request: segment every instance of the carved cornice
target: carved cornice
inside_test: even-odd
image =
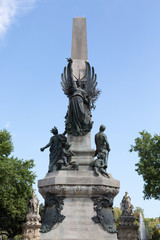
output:
[[[105,195],[110,193],[114,197],[118,194],[119,190],[119,188],[117,187],[108,186],[100,185],[64,185],[56,184],[58,185],[53,185],[41,187],[39,188],[39,192],[41,193],[43,197],[45,197],[47,192],[60,196],[84,196],[82,197],[89,196],[94,196]]]
[[[134,223],[135,219],[133,215],[127,216],[125,216],[121,215],[120,218],[120,225],[123,226],[128,226],[126,225],[130,226],[134,226]]]
[[[34,225],[34,228],[39,228],[37,227],[41,226],[40,219],[41,221],[41,218],[39,214],[28,213],[26,216],[26,222],[22,224],[23,227],[27,227],[32,226],[33,227]]]

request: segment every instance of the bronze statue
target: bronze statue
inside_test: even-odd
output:
[[[57,164],[56,166],[57,161],[61,158],[62,151],[66,141],[67,141],[67,139],[64,134],[58,134],[58,130],[55,126],[52,130],[51,128],[51,134],[52,132],[54,136],[51,137],[49,143],[44,147],[40,148],[41,151],[43,151],[47,148],[50,147],[50,153],[49,157],[50,161],[49,164],[49,168],[48,172],[56,171],[57,169]]]
[[[58,160],[57,165],[57,170],[59,170],[63,167],[61,166],[66,166],[71,165],[71,169],[76,170],[78,170],[78,163],[76,161],[72,160],[72,156],[75,156],[74,151],[73,153],[70,149],[71,145],[71,143],[67,142],[65,143],[65,147],[63,148],[60,160]]]
[[[98,153],[97,156],[97,158],[94,163],[93,167],[94,173],[95,171],[96,176],[100,176],[99,175],[100,172],[103,176],[107,176],[109,179],[109,176],[107,172],[106,171],[107,166],[106,165],[104,161],[104,154],[102,153]]]
[[[109,176],[106,170],[108,166],[108,156],[110,149],[109,144],[107,138],[108,137],[104,134],[105,126],[101,124],[99,132],[95,135],[95,141],[96,147],[95,156],[97,156],[97,159],[91,165],[92,168],[93,166],[93,169],[97,177],[98,176],[100,172],[103,176],[107,176],[109,179]]]
[[[64,72],[61,76],[62,78],[62,83],[61,81],[62,88],[65,94],[69,99],[69,104],[67,113],[65,119],[66,117],[66,132],[75,136],[81,136],[85,135],[91,130],[92,126],[91,115],[91,111],[90,113],[91,108],[95,108],[94,104],[100,92],[98,89],[96,89],[97,84],[96,79],[96,74],[94,74],[94,69],[92,66],[92,76],[91,74],[91,70],[90,66],[88,62],[86,62],[86,72],[85,76],[81,79],[80,78],[75,81],[73,80],[72,65],[72,59],[68,59],[67,71],[67,75],[66,72],[66,67],[64,68]]]
[[[108,142],[107,137],[104,132],[106,128],[104,125],[101,125],[99,131],[95,136],[95,141],[96,147],[95,156],[97,156],[97,154],[102,153],[103,155],[104,163],[106,166],[107,169],[108,165],[108,159],[109,151],[111,150]]]

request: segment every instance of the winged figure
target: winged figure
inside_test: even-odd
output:
[[[89,102],[89,109],[95,109],[95,102],[97,99],[101,91],[97,88],[96,89],[97,85],[97,81],[96,83],[97,76],[94,72],[94,67],[92,67],[92,75],[91,73],[91,69],[90,65],[86,60],[85,64],[86,62],[86,68],[85,83],[84,88],[88,96]]]
[[[85,75],[82,79],[78,78],[78,79],[73,75],[72,66],[72,60],[70,57],[68,60],[67,70],[65,66],[64,71],[61,75],[62,80],[61,84],[62,88],[65,94],[69,99],[69,104],[67,113],[65,118],[66,118],[66,132],[75,136],[81,136],[85,135],[90,131],[92,127],[91,114],[91,109],[96,107],[95,106],[95,102],[98,97],[100,93],[100,90],[96,88],[97,86],[96,78],[96,74],[94,73],[94,69],[92,66],[92,71],[89,63],[85,61],[86,67],[86,71]]]

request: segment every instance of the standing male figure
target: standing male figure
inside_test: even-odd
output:
[[[57,166],[56,165],[57,161],[61,158],[62,151],[64,147],[65,143],[67,140],[67,138],[62,134],[58,134],[58,130],[55,126],[52,130],[51,128],[51,134],[52,132],[54,136],[51,137],[49,143],[44,147],[40,148],[41,151],[43,151],[47,148],[50,147],[50,152],[49,157],[50,161],[49,164],[49,168],[48,172],[56,171],[57,170]]]
[[[104,164],[106,164],[107,167],[108,165],[108,159],[109,151],[111,150],[108,142],[107,137],[104,132],[106,128],[104,125],[101,125],[99,131],[95,136],[95,141],[96,147],[95,156],[100,153],[102,153],[103,154]]]

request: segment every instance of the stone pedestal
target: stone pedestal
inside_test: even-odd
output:
[[[97,212],[94,209],[94,202],[93,198],[97,198],[105,196],[109,196],[115,197],[119,191],[119,181],[113,179],[110,174],[110,178],[105,177],[101,176],[95,177],[93,171],[66,171],[61,170],[56,172],[48,173],[44,179],[38,181],[39,191],[45,199],[48,193],[54,196],[60,197],[64,197],[63,202],[61,213],[64,217],[63,221],[56,224],[53,227],[49,232],[45,233],[41,233],[40,239],[51,240],[51,239],[58,240],[92,240],[96,239],[103,240],[101,239],[116,240],[117,238],[117,233],[110,233],[104,229],[100,222],[96,224],[92,219],[97,216]]]
[[[26,223],[22,224],[22,228],[23,236],[22,234],[23,240],[38,240],[40,236],[40,232],[39,232],[42,225],[41,224],[39,221],[40,221],[40,215],[35,214],[31,213],[28,213],[26,217]]]
[[[128,192],[126,192],[122,200],[121,205],[122,215],[120,217],[120,224],[117,228],[118,232],[118,239],[121,240],[138,240],[138,225],[137,227],[134,223],[135,220],[133,212],[133,205],[131,203],[131,199],[129,195],[128,197]]]
[[[67,141],[71,142],[71,149],[75,154],[76,156],[74,157],[73,155],[72,159],[76,161],[79,165],[79,170],[87,170],[91,169],[90,166],[91,164],[94,160],[94,156],[95,150],[91,149],[91,134],[90,131],[87,135],[83,136],[73,136],[69,134],[68,133],[67,140]]]
[[[117,227],[118,233],[118,239],[121,240],[136,240],[140,239],[138,237],[138,226],[132,225],[120,225]]]

